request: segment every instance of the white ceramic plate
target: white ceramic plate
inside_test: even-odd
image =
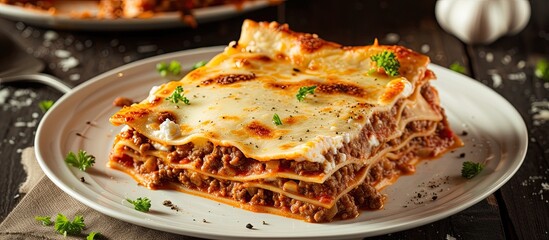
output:
[[[176,12],[159,13],[150,18],[122,19],[77,18],[73,17],[75,13],[87,12],[94,15],[99,11],[95,1],[76,0],[72,1],[55,1],[54,6],[57,10],[56,14],[51,14],[46,11],[32,10],[12,5],[0,4],[0,16],[10,19],[23,22],[34,25],[59,29],[82,30],[140,30],[166,28],[186,26],[182,20],[181,22],[180,14]],[[257,0],[244,3],[241,8],[234,5],[225,5],[196,9],[192,11],[198,23],[199,24],[224,19],[239,14],[269,6],[269,0]]]
[[[441,100],[453,128],[458,135],[465,131],[468,135],[462,136],[465,146],[438,159],[419,163],[415,175],[401,177],[395,184],[382,191],[388,196],[384,210],[366,211],[355,219],[323,224],[313,224],[272,215],[250,212],[209,200],[174,191],[162,190],[153,191],[137,185],[133,179],[124,173],[107,168],[106,164],[114,136],[119,132],[120,127],[113,127],[107,119],[120,108],[112,106],[113,99],[120,96],[143,100],[151,87],[166,82],[155,72],[155,64],[161,61],[179,60],[187,70],[196,62],[209,59],[222,50],[221,46],[166,54],[129,64],[103,74],[83,84],[61,98],[46,115],[39,125],[35,143],[39,163],[48,177],[65,192],[87,205],[107,215],[135,224],[159,230],[198,237],[234,239],[266,237],[271,238],[350,238],[376,235],[399,231],[426,224],[452,215],[482,200],[502,186],[516,172],[524,158],[527,147],[527,131],[521,116],[506,100],[487,87],[465,76],[435,65],[430,66],[440,79],[433,82],[440,92]],[[64,163],[65,155],[70,151],[75,152],[82,148],[97,157],[95,166],[84,173]],[[471,180],[465,180],[460,175],[461,165],[465,160],[486,163],[485,171]],[[149,214],[135,211],[124,198],[149,197],[152,201],[152,210]],[[162,205],[163,200],[170,200],[181,208],[181,212],[176,212]],[[244,226],[250,222],[256,229],[250,230]],[[86,183],[79,182],[81,175],[85,177]]]

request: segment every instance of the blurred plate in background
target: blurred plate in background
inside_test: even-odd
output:
[[[75,1],[54,1],[53,6],[55,9],[55,13],[44,10],[31,9],[12,5],[0,4],[0,17],[23,22],[28,24],[55,29],[107,31],[120,30],[143,30],[164,28],[183,27],[188,25],[182,21],[181,16],[179,12],[172,12],[156,13],[149,18],[128,18],[106,19],[100,19],[92,17],[83,17],[84,15],[95,16],[99,9],[96,1],[87,1],[77,0]],[[194,16],[198,24],[225,19],[240,14],[269,6],[274,1],[264,0],[256,0],[254,1],[246,1],[241,5],[231,4],[200,8],[192,10]]]

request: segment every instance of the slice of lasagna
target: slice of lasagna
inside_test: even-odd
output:
[[[108,165],[131,175],[141,184],[151,189],[168,188],[208,198],[252,211],[271,213],[312,222],[325,222],[356,217],[361,209],[378,209],[382,207],[384,198],[379,190],[403,174],[413,173],[416,160],[437,157],[460,142],[450,129],[436,91],[428,82],[436,77],[427,67],[429,61],[427,57],[400,46],[382,46],[375,43],[370,46],[348,47],[322,40],[313,34],[293,32],[285,24],[247,21],[243,25],[240,40],[232,43],[206,65],[191,72],[181,80],[167,83],[152,90],[147,99],[122,109],[111,117],[112,125],[125,125],[115,140]]]

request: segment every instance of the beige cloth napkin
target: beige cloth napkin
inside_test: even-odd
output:
[[[20,190],[24,192],[30,189],[22,200],[0,225],[0,239],[85,239],[86,235],[92,231],[99,232],[103,237],[99,239],[197,239],[194,238],[163,232],[142,227],[121,221],[102,214],[90,208],[74,199],[65,193],[46,177],[37,164],[33,148],[26,148],[22,154],[22,160],[28,175],[27,180],[22,186]],[[72,220],[73,216],[78,215],[83,215],[86,226],[81,236],[68,236],[65,238],[61,235],[55,232],[53,226],[44,226],[39,222],[35,220],[34,216],[51,216],[53,221],[58,213],[62,213]]]

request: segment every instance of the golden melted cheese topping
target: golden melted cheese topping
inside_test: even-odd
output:
[[[292,159],[298,161],[326,162],[324,154],[333,152],[356,137],[363,127],[370,123],[369,118],[374,111],[388,111],[398,99],[409,97],[426,77],[427,57],[398,46],[381,46],[377,44],[360,47],[346,47],[320,39],[315,35],[291,32],[286,25],[262,22],[258,23],[248,20],[243,25],[240,41],[232,43],[205,66],[191,72],[180,81],[167,83],[153,90],[148,98],[140,103],[124,108],[110,118],[114,125],[126,124],[149,138],[166,145],[180,145],[192,142],[199,145],[209,141],[217,145],[237,147],[248,157],[263,161],[278,159]],[[383,73],[370,71],[374,66],[369,57],[386,50],[394,52],[401,65],[398,76],[390,77]],[[181,102],[177,104],[165,99],[179,86],[183,87],[183,95],[190,100],[189,106]],[[303,101],[298,101],[296,95],[301,87],[316,86],[314,94],[306,95]],[[280,118],[282,125],[273,124],[273,117],[276,113]],[[439,115],[427,109],[423,115]]]

